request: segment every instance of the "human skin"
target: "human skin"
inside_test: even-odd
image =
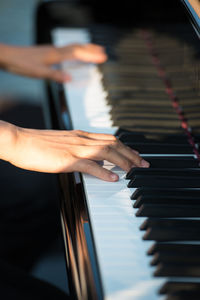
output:
[[[127,171],[134,167],[148,167],[149,163],[142,159],[137,151],[135,151],[123,144],[113,135],[90,133],[78,130],[67,131],[55,130],[39,130],[22,128],[0,120],[0,159],[5,160],[18,167],[29,170],[41,172],[56,173],[79,171],[93,175],[103,180],[110,181],[118,181],[118,175],[102,167],[98,162],[103,160],[107,160]],[[59,48],[52,46],[19,47],[0,44],[0,67],[8,71],[25,76],[37,78],[44,78],[61,82],[69,81],[70,77],[62,71],[53,69],[52,66],[66,60],[79,60],[84,62],[101,63],[105,62],[107,57],[103,47],[97,45],[91,44],[82,45],[78,44]]]
[[[56,47],[48,45],[27,47],[9,46],[11,45],[0,44],[0,67],[5,70],[14,73],[24,76],[54,80],[61,83],[70,80],[69,74],[51,67],[54,65],[66,60],[79,60],[85,62],[97,63],[102,63],[106,61],[107,57],[103,47],[95,44],[73,44],[68,46],[60,47]]]
[[[54,130],[39,130],[22,128],[0,120],[0,158],[7,161],[16,166],[25,169],[35,171],[53,173],[58,173],[78,171],[90,174],[107,181],[118,181],[118,176],[112,172],[102,167],[97,161],[107,160],[117,165],[127,172],[133,167],[149,167],[148,163],[141,158],[137,152],[122,144],[117,138],[112,135],[106,134],[97,134],[74,130],[70,131]]]

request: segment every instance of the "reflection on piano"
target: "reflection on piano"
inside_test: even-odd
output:
[[[200,43],[190,23],[180,21],[175,24],[155,22],[150,24],[135,24],[130,28],[113,25],[96,24],[83,28],[54,28],[52,35],[53,42],[58,46],[75,42],[94,42],[105,46],[109,57],[108,61],[100,67],[76,62],[66,62],[61,66],[71,74],[72,81],[63,87],[51,86],[51,102],[59,94],[59,99],[52,103],[57,113],[54,117],[54,126],[61,128],[113,133],[126,144],[140,152],[151,165],[149,169],[134,168],[127,174],[115,166],[105,161],[104,167],[115,171],[121,179],[115,183],[104,182],[88,175],[82,174],[60,175],[62,196],[61,206],[63,230],[66,247],[66,260],[73,296],[77,299],[138,299],[142,300],[164,299],[169,300],[200,299],[200,173],[199,166],[200,158],[199,149],[200,125],[199,64]]]

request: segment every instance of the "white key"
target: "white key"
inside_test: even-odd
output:
[[[150,258],[145,254],[152,242],[142,241],[143,232],[138,229],[145,218],[137,218],[133,206],[133,201],[129,198],[135,189],[128,189],[125,177],[125,172],[108,162],[104,162],[105,168],[114,170],[120,177],[120,181],[113,183],[103,181],[89,175],[83,174],[83,180],[90,220],[91,222],[100,273],[103,284],[104,295],[106,300],[148,300],[163,299],[156,293],[165,279],[157,279],[152,276],[152,268],[149,264]],[[91,64],[85,64],[78,62],[66,62],[61,66],[72,76],[72,81],[64,85],[64,89],[74,129],[80,129],[92,132],[115,133],[117,128],[112,126],[109,114],[110,106],[109,108],[105,100],[106,94],[101,83],[101,75],[95,65]],[[53,38],[56,45],[59,46],[77,42],[86,43],[90,41],[89,33],[84,29],[58,29],[53,31]]]

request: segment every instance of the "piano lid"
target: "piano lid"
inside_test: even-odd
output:
[[[181,0],[184,5],[185,6],[187,11],[189,15],[190,20],[199,38],[200,38],[200,0]]]

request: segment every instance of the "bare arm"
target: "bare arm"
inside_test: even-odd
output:
[[[96,134],[79,131],[38,130],[21,128],[6,122],[0,121],[0,158],[7,161],[16,166],[25,169],[34,171],[54,173],[69,172],[78,171],[90,174],[107,181],[118,181],[118,176],[112,172],[105,169],[95,161],[107,160],[117,165],[126,171],[129,171],[131,167],[135,166],[140,167],[147,167],[150,165],[140,157],[137,152],[134,151],[124,145],[113,136],[106,134]]]
[[[0,159],[5,160],[18,167],[25,169],[34,171],[54,173],[79,171],[87,173],[108,181],[114,181],[118,180],[118,176],[102,167],[97,161],[107,160],[117,165],[128,172],[132,166],[141,167],[147,167],[150,165],[142,159],[137,152],[124,145],[113,136],[105,134],[97,134],[80,131],[35,130],[31,129],[21,128],[6,122],[0,121]],[[71,60],[75,59],[87,62],[101,63],[105,61],[107,57],[102,47],[93,44],[79,45],[78,44],[65,47],[58,48],[51,46],[21,47],[17,47],[0,44],[0,66],[8,71],[27,76],[39,78],[46,78],[61,82],[69,80],[69,76],[61,71],[52,69],[52,65],[60,62],[64,60]]]
[[[21,47],[5,45],[6,44],[0,44],[0,67],[10,72],[16,73],[20,75],[37,78],[44,78],[54,80],[58,82],[64,82],[70,79],[68,75],[60,70],[56,70],[52,68],[52,65],[57,64],[65,60],[80,60],[84,62],[103,63],[107,58],[106,54],[103,47],[93,44],[87,44],[83,45],[79,44],[75,44],[63,47],[45,46]]]

